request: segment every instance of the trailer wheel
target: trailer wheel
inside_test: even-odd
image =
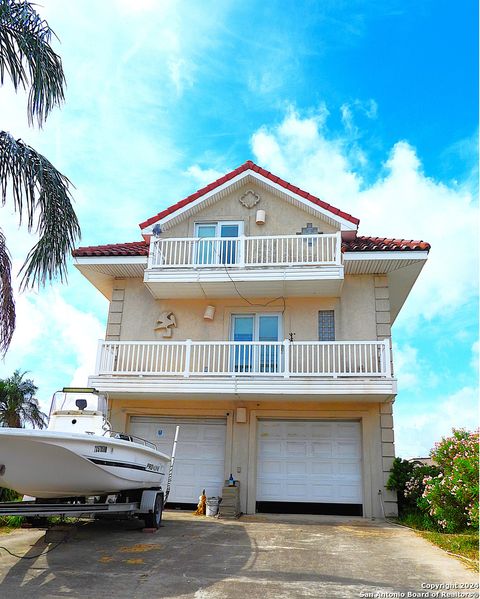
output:
[[[153,511],[143,516],[144,522],[146,528],[152,528],[159,529],[162,519],[163,511],[163,492],[159,492],[156,497]]]

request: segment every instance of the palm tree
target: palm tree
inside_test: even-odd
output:
[[[38,388],[31,379],[25,379],[26,372],[22,373],[17,369],[12,376],[0,381],[0,426],[15,428],[22,428],[27,424],[40,428],[46,427],[47,423],[47,415],[41,411],[37,400],[35,394]]]
[[[62,282],[66,277],[66,259],[80,237],[80,227],[72,205],[72,197],[69,190],[70,181],[63,175],[42,155],[21,140],[4,131],[0,131],[0,206],[4,206],[8,200],[12,202],[14,211],[18,214],[19,224],[25,223],[29,232],[34,229],[39,236],[38,241],[29,252],[22,267],[21,289],[44,285],[58,276]],[[41,128],[53,106],[60,106],[64,99],[65,79],[60,58],[49,45],[53,33],[47,22],[40,17],[31,3],[21,0],[0,0],[0,86],[7,73],[16,91],[20,88],[29,90],[27,113],[29,124],[33,125],[35,119]],[[4,232],[0,229],[0,358],[8,350],[15,327],[15,306],[11,281],[11,261]]]

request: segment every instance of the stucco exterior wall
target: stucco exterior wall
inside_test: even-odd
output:
[[[368,403],[362,401],[340,404],[334,401],[324,403],[320,406],[314,402],[290,402],[280,401],[243,402],[234,400],[202,401],[185,401],[147,400],[132,396],[129,400],[112,400],[110,407],[110,420],[114,429],[128,431],[130,417],[137,415],[192,417],[204,418],[224,416],[227,420],[227,435],[225,451],[225,479],[232,471],[240,482],[241,494],[241,508],[244,513],[254,513],[256,500],[257,422],[259,418],[294,419],[339,419],[360,421],[362,429],[362,467],[364,516],[381,518],[383,514],[380,495],[377,491],[382,490],[386,514],[391,516],[396,514],[396,505],[385,488],[385,469],[390,463],[390,459],[382,454],[382,430],[380,420],[383,404]],[[234,411],[239,407],[247,407],[247,423],[237,423]]]
[[[273,298],[254,298],[252,306],[238,296],[225,299],[189,299],[155,300],[143,283],[142,279],[126,279],[122,282],[124,292],[121,325],[118,329],[121,341],[142,340],[140,341],[164,340],[161,332],[154,331],[157,318],[163,311],[173,311],[177,322],[177,327],[173,329],[172,340],[225,340],[230,338],[231,314],[261,312],[283,312],[284,336],[291,332],[295,332],[295,340],[318,340],[318,310],[335,310],[336,340],[376,340],[376,318],[373,276],[346,276],[341,298],[303,297],[285,297],[285,308],[282,299],[265,306]],[[206,305],[214,305],[216,309],[214,321],[208,321],[203,318]]]
[[[225,220],[244,221],[244,234],[249,236],[266,235],[294,235],[309,223],[316,227],[323,233],[335,233],[337,229],[322,219],[307,212],[282,199],[270,192],[252,185],[247,184],[240,189],[219,200],[212,205],[205,208],[200,212],[169,228],[165,227],[161,237],[195,237],[195,222],[212,222]],[[261,199],[257,205],[249,209],[242,205],[239,200],[249,189],[258,193]],[[266,221],[264,225],[257,225],[255,221],[256,212],[259,208],[266,211]]]

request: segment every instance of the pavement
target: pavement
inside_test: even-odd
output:
[[[195,599],[263,599],[381,597],[417,597],[461,599],[478,596],[478,574],[466,568],[463,564],[409,530],[383,522],[358,518],[299,515],[266,515],[244,516],[238,520],[218,520],[214,518],[196,517],[186,512],[166,511],[161,529],[154,533],[143,533],[136,522],[85,522],[51,530],[45,544],[45,530],[27,529],[0,536],[0,545],[28,559],[17,559],[0,548],[0,598],[5,599],[109,598],[122,599],[164,598]],[[466,589],[459,586],[477,585]]]

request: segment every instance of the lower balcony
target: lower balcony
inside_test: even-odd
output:
[[[392,377],[389,342],[385,341],[346,341],[324,342],[305,341],[291,342],[287,340],[275,342],[197,341],[187,340],[178,342],[100,341],[95,374],[89,378],[89,384],[114,396],[123,397],[134,395],[163,396],[218,399],[227,395],[246,396],[250,399],[284,396],[291,400],[292,396],[305,397],[334,395],[336,399],[352,399],[361,395],[367,401],[389,400],[396,392],[396,380]]]

